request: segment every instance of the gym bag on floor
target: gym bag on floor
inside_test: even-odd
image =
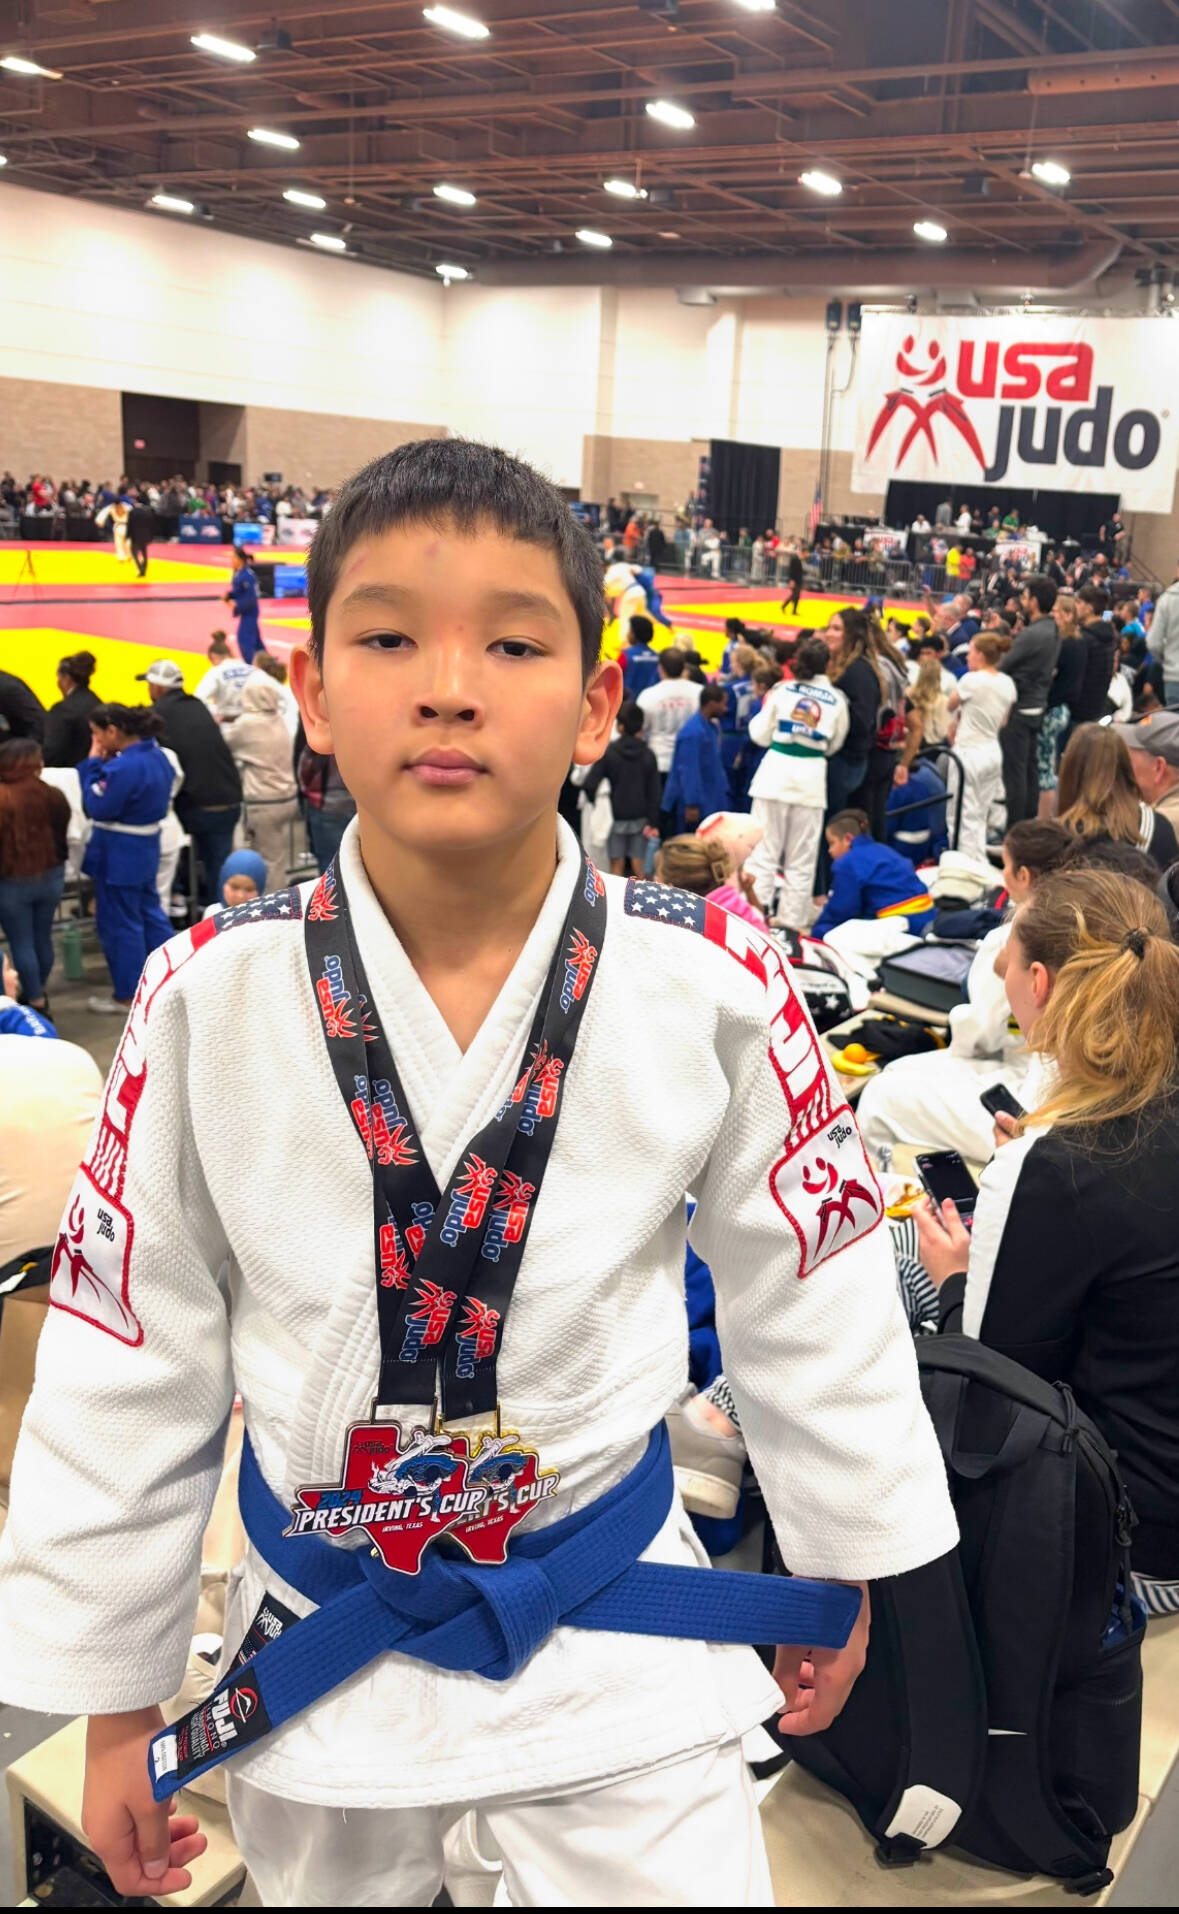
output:
[[[1095,1892],[1112,1878],[1106,1864],[1111,1836],[1130,1824],[1137,1807],[1144,1611],[1130,1592],[1129,1540],[1134,1517],[1111,1451],[1065,1385],[1053,1385],[971,1338],[948,1334],[916,1345],[923,1392],[943,1452],[961,1533],[958,1551],[909,1574],[871,1583],[872,1626],[867,1665],[833,1727],[813,1737],[777,1738],[800,1764],[848,1798],[873,1835],[881,1861],[900,1865],[942,1842],[1009,1870],[1053,1875],[1078,1894]]]
[[[946,1012],[964,1000],[968,974],[978,946],[968,943],[935,941],[921,943],[879,960],[879,974],[883,988],[896,995],[930,1009]]]

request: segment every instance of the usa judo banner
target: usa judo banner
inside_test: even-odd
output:
[[[1171,511],[1178,449],[1179,337],[1168,319],[1079,319],[1045,314],[980,319],[865,314],[858,364],[853,489],[882,490],[891,478],[943,481],[958,488],[971,484],[1119,494],[1126,510]]]

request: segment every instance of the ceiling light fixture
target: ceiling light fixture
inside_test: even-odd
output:
[[[665,230],[661,230],[658,235],[662,239],[670,241],[677,241],[681,239],[681,235],[678,231]]]
[[[769,13],[776,10],[776,0],[737,0],[737,4],[747,11],[754,13]]]
[[[594,229],[584,227],[576,230],[576,238],[585,246],[603,250],[610,249],[614,243],[612,237]]]
[[[661,123],[677,130],[691,130],[696,124],[694,116],[685,109],[669,101],[660,99],[646,103],[646,114]]]
[[[1071,173],[1066,167],[1052,160],[1041,160],[1033,163],[1030,169],[1032,175],[1042,183],[1052,187],[1063,187],[1068,185],[1071,179]]]
[[[319,211],[325,210],[327,205],[326,199],[318,195],[299,189],[289,188],[284,190],[282,197],[291,204],[312,210]]]
[[[648,198],[648,191],[626,179],[615,177],[603,180],[603,187],[608,193],[627,200],[644,200]]]
[[[440,263],[435,266],[435,271],[448,284],[452,281],[465,281],[471,276],[467,268],[454,264]]]
[[[255,142],[291,151],[299,151],[300,141],[295,136],[285,133],[261,127],[255,127],[248,130],[248,137]]]
[[[151,196],[149,204],[161,210],[187,215],[191,215],[196,211],[195,203],[187,199],[161,192]]]
[[[348,250],[346,240],[338,235],[317,232],[310,235],[310,240],[312,244],[322,249],[336,253],[344,253]]]
[[[63,77],[60,71],[47,68],[24,56],[16,55],[8,55],[0,59],[0,68],[16,74],[53,80],[59,80]]]
[[[481,21],[444,5],[423,8],[424,17],[437,27],[472,40],[487,39],[490,35],[490,29]]]
[[[472,207],[477,203],[476,196],[466,189],[443,183],[434,186],[433,191],[434,196],[447,203],[466,208]]]
[[[6,155],[0,154],[0,169],[8,164]]]
[[[834,197],[840,195],[843,190],[842,181],[819,169],[808,169],[799,175],[799,182],[812,191],[821,195]]]
[[[190,36],[190,44],[196,49],[225,60],[242,64],[253,63],[257,56],[254,50],[241,44],[213,34],[202,33]]]
[[[916,236],[930,243],[942,243],[948,238],[947,230],[938,223],[932,220],[924,219],[914,223],[913,230]]]

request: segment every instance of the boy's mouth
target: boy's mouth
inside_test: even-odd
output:
[[[437,786],[461,786],[469,784],[484,773],[484,768],[466,753],[456,750],[433,749],[407,767],[411,774],[424,783]]]

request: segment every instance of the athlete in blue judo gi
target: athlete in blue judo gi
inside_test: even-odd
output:
[[[83,860],[83,871],[94,882],[96,927],[112,979],[112,997],[89,999],[91,1010],[124,1013],[132,1001],[148,954],[169,939],[175,930],[161,908],[156,888],[162,822],[169,807],[176,772],[153,734],[159,722],[150,708],[107,705],[90,714],[95,753],[78,766],[84,811],[94,826]]]
[[[719,718],[728,694],[722,686],[706,685],[702,691],[698,711],[682,727],[676,739],[673,761],[664,793],[664,810],[673,816],[675,832],[694,831],[703,818],[728,807],[728,780],[723,762]]]
[[[232,604],[238,621],[237,636],[240,656],[245,663],[251,663],[259,649],[265,649],[261,637],[258,619],[259,600],[257,579],[247,553],[241,547],[235,547],[233,555],[234,572],[229,592],[225,596],[226,602]]]

